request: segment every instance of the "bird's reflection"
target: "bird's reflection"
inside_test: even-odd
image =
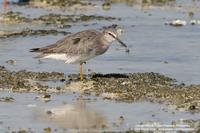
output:
[[[86,106],[84,103],[77,103],[73,105],[69,104],[67,104],[60,106],[48,109],[37,109],[34,114],[34,118],[39,121],[51,123],[63,128],[68,129],[100,129],[105,128],[107,124],[106,119],[102,114],[88,108]]]

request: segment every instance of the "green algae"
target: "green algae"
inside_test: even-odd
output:
[[[46,30],[42,30],[38,29],[40,30],[35,30],[27,28],[21,31],[17,31],[19,32],[16,31],[8,32],[3,31],[5,32],[0,34],[0,39],[5,38],[15,37],[24,36],[22,37],[27,36],[34,36],[38,35],[42,36],[51,34],[52,35],[62,34],[65,35],[70,34],[70,32],[63,31],[53,30],[55,29]]]
[[[6,102],[7,103],[14,102],[16,100],[12,97],[0,97],[0,102]]]
[[[49,7],[57,7],[62,8],[66,7],[64,8],[80,5],[78,6],[85,7],[90,6],[94,6],[94,4],[90,3],[92,2],[77,0],[52,0],[54,1],[50,0],[32,0],[32,1],[28,3],[31,5],[36,5],[40,7],[48,6]]]
[[[109,20],[113,20],[117,19],[114,17],[104,16],[88,15],[68,15],[52,14],[47,14],[49,15],[45,15],[38,17],[40,18],[35,18],[34,21],[40,21],[46,24],[58,24],[73,23],[88,21],[99,20],[106,20],[111,21]]]
[[[88,79],[83,82],[81,87],[79,87],[81,92],[88,94],[92,94],[98,96],[102,96],[106,99],[115,100],[121,102],[128,102],[143,101],[145,100],[153,102],[164,103],[168,105],[175,105],[176,109],[181,111],[200,112],[200,95],[199,93],[200,89],[200,85],[190,85],[186,86],[185,84],[177,84],[175,79],[170,78],[160,74],[151,72],[152,73],[141,73],[119,74],[97,74],[89,75]],[[74,75],[70,82],[76,82],[77,82],[78,76]],[[70,84],[68,83],[66,88],[70,88]]]
[[[50,13],[52,14],[43,15],[37,18],[33,18],[25,17],[22,13],[18,12],[14,12],[10,11],[11,12],[4,13],[0,15],[1,19],[0,18],[0,22],[8,24],[28,23],[36,23],[53,24],[59,24],[70,23],[74,23],[84,21],[102,20],[106,20],[111,21],[109,20],[114,20],[117,18],[113,17],[106,16],[90,15],[68,15],[54,14]],[[68,25],[69,27],[71,26],[69,25]]]
[[[105,10],[110,10],[111,9],[111,5],[110,2],[106,2],[102,4],[102,9]]]
[[[27,92],[35,90],[44,91],[44,92],[49,88],[51,87],[44,85],[43,85],[39,83],[34,83],[31,81],[35,80],[39,80],[41,81],[48,80],[59,80],[63,78],[64,78],[64,73],[52,72],[29,72],[24,70],[16,72],[13,72],[9,71],[2,66],[0,66],[0,87],[2,90],[6,90],[6,89],[14,91],[18,91]]]
[[[100,21],[106,20],[107,21],[115,20],[118,18],[107,16],[89,15],[70,15],[52,14],[52,13],[45,15],[40,16],[36,18],[33,18],[25,17],[25,15],[19,12],[13,12],[11,11],[6,13],[0,14],[0,22],[3,24],[25,24],[23,23],[32,24],[39,24],[54,25],[58,27],[65,28],[70,28],[71,26],[70,24],[72,23],[85,22],[97,20]]]
[[[176,2],[176,0],[141,0],[141,2],[140,2],[133,0],[105,0],[106,3],[112,3],[110,4],[117,3],[125,3],[130,6],[132,6],[139,3],[144,4],[154,5],[158,5],[161,6],[172,2]]]
[[[22,13],[10,11],[4,14],[0,15],[2,17],[0,20],[0,22],[7,24],[24,24],[22,23],[33,24],[54,25],[58,28],[70,28],[71,26],[70,24],[72,23],[85,22],[97,20],[99,21],[104,20],[109,21],[114,20],[117,18],[106,16],[87,15],[69,15],[53,14],[43,15],[37,18],[31,18],[21,17],[22,15]],[[42,36],[51,34],[52,35],[62,34],[65,35],[69,34],[70,32],[63,31],[52,29],[47,29],[49,30],[43,29],[38,29],[34,30],[29,28],[25,28],[20,31],[0,31],[0,39],[5,38],[23,36],[33,36],[38,35]],[[15,16],[16,16],[17,20],[12,17]]]
[[[142,0],[142,3],[146,4],[144,3],[146,3],[154,5],[157,4],[165,4],[171,2],[175,2],[177,0]]]
[[[174,85],[172,84],[174,80],[172,79],[156,73],[137,73],[135,74],[115,74],[103,75],[92,77],[92,80],[95,81],[93,84],[95,87],[95,91],[97,91],[97,93],[113,93],[118,95],[119,96],[115,99],[121,101],[125,101],[129,102],[130,101],[134,101],[139,100],[145,98],[145,100],[148,96],[148,94],[153,92],[155,93],[154,96],[156,96],[158,98],[162,97],[157,91],[161,90],[165,90],[166,88],[170,88]],[[160,88],[157,90],[155,89]],[[112,83],[112,85],[109,84]]]
[[[42,15],[42,16],[35,18],[31,18],[27,17],[23,14],[19,12],[15,12],[9,11],[9,12],[1,14],[0,15],[0,22],[3,24],[9,25],[12,24],[28,24],[28,25],[32,24],[49,25],[53,25],[57,27],[58,28],[71,28],[71,24],[73,23],[95,21],[102,21],[104,20],[109,21],[117,19],[114,17],[105,16],[89,15],[70,15],[52,14]],[[42,36],[51,34],[52,35],[62,34],[65,35],[71,33],[69,32],[52,29],[47,29],[49,30],[43,29],[38,29],[34,30],[29,28],[25,28],[20,31],[0,31],[0,39],[5,38],[23,36],[31,36],[38,35]]]
[[[54,72],[32,72],[24,70],[15,72],[8,71],[5,67],[1,66],[0,69],[0,86],[1,90],[8,90],[22,92],[64,92],[69,91],[69,87],[73,91],[77,91],[81,92],[86,95],[92,95],[101,96],[106,99],[115,100],[121,102],[131,102],[147,100],[152,102],[165,103],[168,105],[174,105],[176,109],[181,111],[200,112],[200,85],[191,85],[179,84],[173,79],[165,76],[158,73],[141,73],[119,74],[96,74],[96,73],[88,75],[87,79],[82,82],[79,81],[79,75],[75,74],[68,75],[66,79],[64,73]],[[58,86],[54,88],[47,85],[44,85],[36,81],[58,81],[63,82],[65,78],[66,87],[62,87]]]
[[[27,23],[31,22],[31,19],[28,18],[24,16],[21,12],[16,12],[11,11],[4,13],[0,15],[0,19],[1,17],[0,22],[3,23],[9,24],[16,23]]]

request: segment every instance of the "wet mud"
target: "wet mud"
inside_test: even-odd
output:
[[[79,75],[74,74],[69,76],[66,79],[64,73],[54,72],[34,72],[24,71],[12,72],[1,66],[0,73],[0,84],[1,90],[10,90],[16,92],[50,92],[48,93],[57,92],[65,92],[70,91],[82,93],[86,95],[91,95],[100,96],[106,99],[115,100],[121,102],[131,102],[142,101],[146,100],[151,102],[164,103],[171,108],[176,109],[181,111],[198,112],[200,111],[200,94],[198,93],[200,89],[200,85],[185,85],[184,83],[180,84],[176,83],[175,80],[165,76],[158,73],[143,73],[121,74],[93,74],[87,75],[87,78],[83,81],[79,81]],[[65,86],[52,87],[36,81],[55,81],[64,82]]]
[[[106,20],[108,21],[118,19],[114,17],[105,16],[91,15],[70,15],[52,14],[53,13],[46,15],[41,15],[40,17],[36,18],[30,18],[23,14],[24,13],[18,12],[9,11],[9,12],[1,14],[0,17],[0,21],[1,23],[10,24],[17,24],[32,23],[49,24],[62,24],[75,23],[87,21],[98,20],[98,21],[102,20]]]
[[[21,37],[37,35],[41,36],[48,35],[54,35],[61,34],[66,35],[71,33],[63,30],[58,30],[61,29],[67,29],[72,27],[70,26],[74,23],[95,21],[110,21],[118,19],[114,17],[105,16],[91,15],[68,15],[54,14],[42,15],[37,18],[30,18],[20,12],[16,12],[10,11],[0,15],[0,22],[3,24],[9,25],[14,24],[14,25],[18,24],[22,25],[26,24],[24,28],[23,29],[18,31],[0,30],[0,39],[5,38],[23,36]],[[51,29],[32,29],[27,27],[30,25],[36,25],[45,25],[50,26],[48,25],[53,25],[57,28]]]
[[[0,69],[0,86],[1,90],[11,90],[14,92],[32,92],[36,91],[41,92],[39,91],[44,92],[49,88],[47,85],[43,85],[39,83],[33,81],[38,81],[38,80],[42,81],[55,80],[62,80],[64,77],[64,73],[54,72],[48,73],[50,72],[29,72],[24,70],[16,72],[11,72],[5,69],[5,67],[1,66]],[[60,89],[58,88],[60,87],[56,88],[54,89]]]
[[[200,85],[186,85],[183,83],[179,84],[175,82],[176,80],[165,76],[158,73],[152,73],[144,73],[122,74],[95,74],[89,79],[82,83],[80,82],[76,84],[72,82],[65,88],[73,90],[73,86],[79,86],[74,89],[87,94],[93,94],[97,96],[102,96],[106,99],[113,99],[117,101],[130,102],[145,100],[153,102],[164,103],[175,109],[182,111],[199,112],[200,110],[199,100],[200,94],[199,96]]]
[[[73,0],[53,0],[55,1],[47,0],[33,0],[28,3],[25,3],[32,7],[42,8],[51,9],[59,9],[71,11],[78,10],[92,10],[96,9],[94,4],[89,1]]]
[[[21,31],[0,31],[0,39],[4,39],[12,37],[18,37],[22,36],[20,37],[31,36],[37,36],[52,35],[56,35],[61,34],[66,35],[71,33],[69,32],[63,31],[53,30],[55,29],[49,30],[35,30],[27,28]]]

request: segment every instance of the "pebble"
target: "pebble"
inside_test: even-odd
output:
[[[0,102],[5,102],[9,103],[10,102],[14,102],[16,100],[12,97],[0,97]]]
[[[105,10],[110,10],[111,8],[111,4],[108,2],[106,2],[102,4],[102,9]]]
[[[165,22],[166,25],[174,26],[175,27],[179,27],[184,26],[188,23],[184,20],[177,19],[169,22]]]
[[[44,132],[42,133],[51,133],[51,131],[52,131],[50,127],[46,128],[43,129]]]
[[[200,20],[191,20],[190,23],[192,25],[200,25]]]
[[[5,62],[11,65],[16,65],[16,60],[12,59],[8,60]]]
[[[47,102],[51,101],[51,95],[46,93],[38,96],[36,96],[36,99],[38,99],[42,101]]]

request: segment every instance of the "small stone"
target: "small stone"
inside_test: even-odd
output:
[[[62,82],[66,81],[65,80],[64,78],[59,80]]]
[[[114,121],[112,124],[113,127],[119,127]]]
[[[59,87],[58,85],[56,88],[57,91],[60,91],[61,89],[60,85]]]
[[[41,97],[44,98],[51,98],[51,95],[49,94],[45,94]]]
[[[46,112],[47,115],[52,115],[52,111],[49,110],[47,111]]]
[[[123,118],[125,117],[121,116],[118,118],[118,123],[119,125],[123,124],[125,119]]]
[[[194,105],[190,105],[189,108],[189,110],[195,110],[196,108],[196,106]]]
[[[88,72],[93,72],[92,69],[88,69]]]
[[[193,18],[194,14],[195,13],[191,11],[189,12],[188,13],[189,17],[192,18]]]
[[[105,10],[110,10],[111,8],[111,4],[108,2],[106,2],[102,4],[102,9]]]
[[[16,60],[12,59],[10,60],[8,60],[5,62],[11,65],[16,65]]]
[[[17,133],[26,133],[28,132],[24,129],[20,129]]]
[[[100,127],[104,129],[108,127],[104,124]]]
[[[168,61],[165,61],[162,63],[167,64],[168,64]]]
[[[200,25],[200,20],[191,20],[190,23],[192,25]]]
[[[52,131],[50,127],[46,128],[43,129],[44,132],[42,133],[51,133],[51,131]]]
[[[185,26],[187,23],[187,22],[183,20],[177,19],[178,20],[174,20],[170,22],[167,22],[164,24],[172,26],[177,27]]]
[[[16,100],[12,97],[1,97],[0,100],[0,102],[14,102]]]
[[[36,100],[37,99],[41,100],[45,102],[49,102],[51,99],[51,95],[46,93],[38,96],[36,96]]]

